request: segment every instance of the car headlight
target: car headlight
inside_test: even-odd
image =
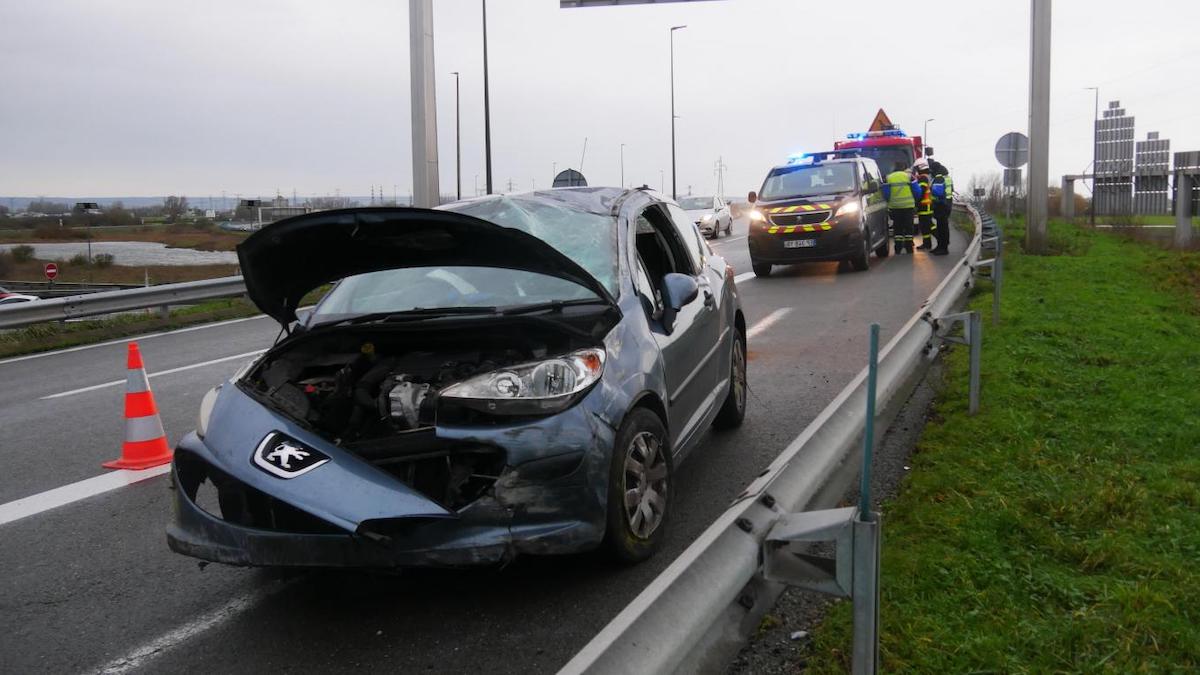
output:
[[[509,367],[475,376],[440,391],[439,398],[469,408],[495,414],[523,415],[556,413],[567,408],[601,378],[607,353],[602,349],[588,348],[557,357]]]
[[[839,207],[835,213],[835,217],[846,215],[851,215],[859,212],[861,207],[859,201],[855,200],[853,201],[849,201]]]
[[[714,218],[713,214],[706,214],[701,217],[701,222],[705,222],[705,223],[709,222]]]
[[[197,420],[196,433],[201,438],[205,437],[211,414],[218,396],[221,386],[217,386],[209,390],[204,396],[201,402]]]
[[[765,222],[766,219],[764,214],[760,211],[756,209],[749,210],[749,219],[754,222]]]

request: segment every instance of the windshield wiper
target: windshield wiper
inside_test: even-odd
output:
[[[516,305],[500,308],[496,311],[501,314],[507,316],[547,311],[560,312],[565,307],[602,304],[607,304],[605,301],[598,298],[592,298],[588,299],[556,300],[546,302],[522,305]]]
[[[408,310],[373,312],[315,324],[313,328],[341,325],[349,325],[378,322],[393,322],[416,321],[444,316],[471,314],[499,314],[499,308],[492,306],[476,306],[474,307],[416,308]]]

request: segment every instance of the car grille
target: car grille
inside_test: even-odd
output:
[[[821,223],[829,218],[831,211],[816,211],[810,212],[774,215],[769,216],[771,223],[778,226],[790,226]]]

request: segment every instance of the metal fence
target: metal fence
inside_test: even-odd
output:
[[[171,305],[190,304],[208,300],[242,295],[247,292],[241,275],[221,278],[120,290],[98,292],[61,298],[38,300],[0,307],[0,329],[16,328],[39,323],[104,315],[140,309],[155,308],[165,308]]]
[[[785,587],[763,576],[764,544],[773,527],[789,513],[828,508],[840,500],[860,470],[863,431],[866,425],[867,372],[865,368],[732,504],[732,505],[562,669],[560,673],[685,673],[721,670]],[[950,318],[967,324],[970,334],[955,341],[972,340],[972,408],[978,405],[978,349],[980,332],[977,314],[968,323],[955,313],[982,270],[990,269],[997,300],[1002,274],[1000,259],[1002,240],[993,220],[968,205],[956,204],[957,212],[971,216],[976,232],[961,261],[879,354],[875,421],[887,428],[943,346]],[[981,251],[992,250],[992,259],[981,259]]]

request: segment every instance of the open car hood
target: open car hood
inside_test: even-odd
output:
[[[294,321],[302,296],[324,284],[358,274],[390,269],[446,265],[465,265],[522,270],[561,278],[584,286],[615,307],[615,301],[603,284],[580,266],[542,240],[527,233],[457,212],[414,208],[369,207],[323,211],[280,220],[258,230],[236,248],[250,299],[265,313],[285,325]]]

